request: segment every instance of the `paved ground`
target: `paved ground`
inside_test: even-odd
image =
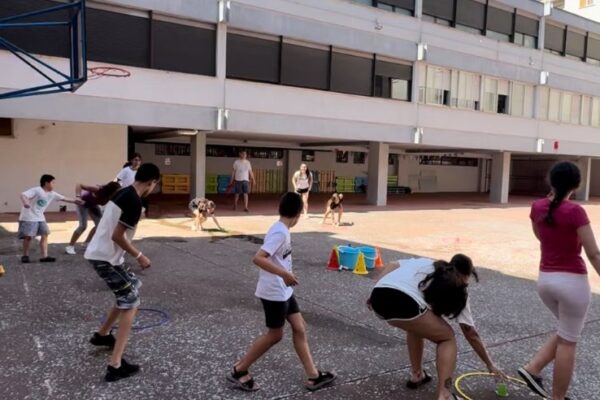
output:
[[[15,222],[0,223],[0,261],[8,272],[0,280],[0,334],[4,342],[1,347],[0,399],[110,399],[127,397],[131,399],[255,399],[278,398],[349,399],[432,399],[433,385],[413,393],[404,388],[408,363],[403,334],[378,321],[363,305],[373,284],[373,277],[326,271],[325,264],[333,244],[364,243],[382,246],[385,260],[417,255],[443,258],[460,251],[472,256],[480,267],[481,283],[471,287],[472,306],[480,330],[498,364],[512,373],[538,348],[555,324],[535,293],[537,246],[529,230],[526,207],[521,203],[497,209],[475,199],[419,209],[415,207],[366,212],[360,204],[348,207],[347,221],[354,225],[339,227],[321,226],[317,217],[303,220],[293,234],[295,270],[302,281],[296,292],[308,324],[310,342],[319,367],[336,370],[340,378],[334,387],[309,395],[302,389],[303,375],[289,336],[253,368],[261,390],[251,396],[228,388],[223,375],[264,327],[260,304],[253,296],[258,270],[249,263],[267,226],[275,220],[272,213],[230,215],[221,218],[228,234],[190,232],[187,218],[144,219],[139,229],[139,246],[153,261],[153,268],[143,273],[142,307],[167,312],[169,319],[164,325],[138,331],[132,337],[126,356],[142,364],[143,372],[137,377],[111,385],[101,380],[109,353],[94,349],[86,342],[112,301],[111,295],[81,257],[60,254],[76,222],[54,222],[51,253],[60,256],[55,265],[17,263],[18,242],[14,239]],[[576,399],[596,399],[599,391],[600,341],[594,331],[600,328],[600,298],[596,294],[578,354],[578,365],[570,395]],[[494,399],[494,384],[484,378],[465,379],[465,388],[473,399]],[[461,338],[458,374],[482,369],[482,365]],[[160,322],[161,314],[142,310],[138,323],[145,325]],[[510,387],[511,399],[534,399],[518,386]],[[593,204],[585,205],[593,221],[600,221],[600,206]],[[432,372],[433,346],[426,347],[427,368]],[[594,293],[600,293],[599,280],[593,275]],[[52,219],[58,221],[65,215],[54,215]],[[12,215],[3,215],[2,220],[10,220]]]

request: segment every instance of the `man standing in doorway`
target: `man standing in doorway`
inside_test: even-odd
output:
[[[254,177],[251,164],[247,157],[247,151],[240,151],[239,155],[239,159],[236,160],[233,165],[232,182],[234,182],[235,188],[234,210],[237,210],[237,206],[240,194],[243,194],[244,200],[244,211],[248,213],[248,197],[250,186],[250,184],[254,182]]]

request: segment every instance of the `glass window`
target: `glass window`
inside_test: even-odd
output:
[[[562,54],[564,47],[564,29],[550,24],[546,24],[545,29],[545,41],[544,48],[553,53],[558,54]]]
[[[335,52],[332,54],[331,71],[331,90],[342,93],[371,96],[372,76],[372,70],[373,62],[372,58],[368,58],[344,53]]]
[[[375,88],[374,95],[377,97],[390,98],[407,101],[410,100],[412,76],[412,66],[404,64],[396,63],[377,59],[375,67]]]
[[[451,21],[449,20],[444,19],[427,15],[424,14],[422,17],[423,20],[445,26],[451,26]]]
[[[483,111],[507,114],[509,113],[508,104],[509,106],[509,81],[500,79],[490,78],[485,78]]]
[[[374,3],[378,8],[394,12],[405,15],[413,16],[414,4],[414,0],[379,0]]]
[[[452,78],[452,98],[451,105],[458,108],[476,110],[480,109],[480,89],[481,79],[479,75],[461,71],[453,71]]]
[[[269,39],[230,33],[227,36],[227,78],[234,78],[245,79],[254,81],[276,83],[279,81],[279,50],[280,42],[275,38]]]
[[[566,54],[577,58],[581,60],[585,59],[585,43],[586,39],[585,35],[571,31],[567,31]]]
[[[534,87],[531,85],[525,85],[525,90],[523,104],[524,102],[524,109],[523,116],[526,117],[531,118],[533,117],[534,99]]]
[[[572,100],[573,97],[572,94],[563,92],[561,96],[560,119],[561,122],[565,122],[566,123],[570,122],[571,118],[571,114]]]
[[[391,5],[385,3],[379,2],[377,4],[377,8],[379,8],[388,11],[394,11],[394,7]]]
[[[510,42],[510,35],[489,30],[486,32],[486,36],[492,39],[505,42]]]
[[[595,38],[590,36],[588,36],[587,48],[587,52],[586,57],[587,55],[588,61],[588,63],[590,59],[596,61],[600,60],[600,39]]]
[[[540,100],[539,104],[540,110],[540,118],[546,120],[548,119],[549,107],[549,89],[546,87],[540,87],[539,90]]]
[[[458,24],[456,24],[455,27],[457,29],[466,32],[479,35],[481,34],[481,30],[464,25]]]
[[[559,121],[560,105],[560,92],[556,90],[550,89],[549,99],[548,112],[548,119],[552,121]]]
[[[456,3],[457,8],[456,11],[456,28],[460,25],[463,30],[467,27],[471,29],[474,33],[481,33],[485,26],[484,24],[485,20],[485,3],[472,0],[457,0]]]
[[[318,89],[328,89],[329,60],[329,51],[322,48],[313,48],[284,42],[282,46],[281,73],[281,83],[285,85],[297,86]]]
[[[589,126],[590,124],[590,115],[592,99],[588,96],[582,96],[581,113],[581,124],[585,126]]]
[[[583,96],[577,95],[573,95],[572,99],[571,108],[571,119],[570,123],[575,124],[579,124],[580,122],[581,106],[581,97]]]
[[[600,125],[600,98],[598,97],[594,97],[592,101],[591,112],[591,125],[595,127],[599,127]]]
[[[537,37],[524,34],[516,32],[514,38],[514,43],[528,48],[536,48],[537,46]]]
[[[410,99],[410,81],[399,79],[391,79],[391,97],[394,99],[409,101]]]
[[[450,0],[423,0],[422,11],[424,15],[440,18],[447,21],[452,21],[454,14],[454,1]]]
[[[488,7],[487,26],[487,30],[508,36],[510,36],[513,32],[513,17],[514,13],[497,8],[493,7]]]
[[[511,115],[520,117],[524,116],[524,111],[525,89],[525,85],[517,83],[513,83],[512,88],[511,105]]]
[[[450,105],[450,70],[440,67],[428,66],[427,69],[425,102],[429,104]]]
[[[517,14],[515,20],[515,42],[523,46],[530,48],[537,48],[537,38],[538,34],[539,24],[538,20],[526,17],[522,15]],[[516,36],[520,35],[524,38],[518,42]]]

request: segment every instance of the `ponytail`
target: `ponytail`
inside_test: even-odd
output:
[[[549,207],[548,214],[545,216],[544,221],[547,225],[554,225],[554,219],[553,214],[555,210],[559,207],[562,202],[566,197],[568,193],[569,192],[565,193],[561,191],[555,191],[554,196],[554,197],[551,201]]]
[[[544,219],[544,222],[549,225],[554,225],[554,212],[567,197],[569,193],[579,187],[581,180],[581,176],[578,166],[572,162],[564,161],[554,165],[550,172],[549,176],[550,184],[552,188],[554,196],[550,203],[548,213]]]

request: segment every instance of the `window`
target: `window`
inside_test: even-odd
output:
[[[364,152],[353,152],[353,163],[356,164],[365,164],[366,158],[366,153]]]
[[[285,85],[297,86],[318,89],[328,89],[329,62],[329,50],[322,47],[315,46],[308,47],[305,45],[300,45],[284,42],[282,48],[281,79],[281,83]]]
[[[591,112],[591,126],[598,127],[600,127],[600,97],[595,97],[592,99]]]
[[[337,150],[336,153],[336,163],[348,163],[349,153],[350,152],[346,151]]]
[[[492,7],[488,7],[487,28],[487,36],[494,39],[502,41],[509,41],[513,32],[513,13],[508,11]]]
[[[414,12],[414,0],[376,0],[375,5],[379,8],[394,12],[401,14],[413,16]]]
[[[407,101],[410,101],[411,93],[412,71],[412,66],[408,65],[395,63],[377,59],[375,66],[375,82],[374,95],[377,97],[389,98]]]
[[[452,75],[451,102],[451,106],[463,109],[478,110],[480,107],[480,91],[481,77],[476,74],[460,71],[453,71]]]
[[[420,101],[429,104],[450,105],[450,97],[451,75],[450,70],[444,68],[432,66],[427,66],[425,82],[425,87],[420,87]]]
[[[533,86],[515,82],[513,82],[512,87],[510,99],[510,114],[514,116],[523,117],[533,117]]]
[[[303,150],[302,153],[301,157],[303,162],[311,162],[315,161],[315,151],[313,150]]]
[[[484,25],[485,21],[485,4],[474,0],[457,0],[456,21],[456,27],[459,29],[481,34],[485,27]]]
[[[517,14],[515,18],[515,28],[514,43],[525,47],[532,48],[537,48],[537,39],[538,35],[539,23],[537,20],[520,15]]]
[[[548,119],[549,109],[549,88],[547,87],[540,87],[539,90],[540,99],[539,103],[540,111],[540,118],[543,119]]]
[[[548,120],[553,121],[559,121],[560,111],[560,92],[551,88],[549,92],[548,111]]]
[[[152,68],[188,73],[215,76],[215,70],[216,34],[214,30],[193,26],[185,25],[158,20],[152,20],[151,26],[152,32]],[[195,44],[190,47],[190,43]]]
[[[590,115],[592,102],[592,98],[588,96],[582,96],[581,105],[581,124],[585,126],[589,126],[590,124]]]
[[[428,19],[432,22],[438,23],[449,26],[454,16],[454,1],[447,0],[443,1],[435,0],[423,0],[423,15],[431,17]]]
[[[501,79],[489,78],[485,78],[484,93],[483,111],[499,113],[504,114],[508,114],[509,86],[509,81]]]
[[[0,118],[0,137],[12,137],[13,135],[13,130],[12,119],[8,118]]]
[[[566,54],[577,58],[581,60],[585,60],[585,42],[586,40],[585,35],[568,30],[567,33],[566,48],[565,50]]]
[[[372,69],[373,63],[372,56],[368,55],[362,56],[337,52],[333,52],[332,56],[331,71],[331,90],[343,93],[370,96],[372,83]]]
[[[593,38],[589,35],[587,45],[587,62],[598,65],[600,64],[600,39]]]
[[[562,55],[564,50],[564,29],[550,24],[546,24],[545,29],[545,39],[544,48],[550,52],[558,55]]]
[[[569,123],[571,120],[571,116],[573,96],[571,93],[561,93],[560,110],[560,121],[564,123]]]
[[[278,39],[253,35],[249,36],[231,33],[227,35],[227,77],[251,80],[255,81],[275,83],[279,82],[279,48],[280,44]]]
[[[571,117],[569,122],[572,124],[580,124],[581,111],[582,101],[582,96],[578,95],[574,95],[572,96],[571,107]]]

